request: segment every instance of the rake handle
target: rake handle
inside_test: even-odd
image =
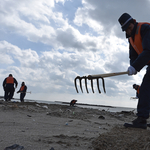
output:
[[[114,76],[121,75],[128,74],[128,71],[124,72],[120,72],[112,73],[101,74],[93,75],[88,75],[88,78],[92,78],[90,77],[94,78],[98,78],[102,77],[102,78]]]
[[[31,92],[19,92],[22,93],[30,93],[31,95]]]

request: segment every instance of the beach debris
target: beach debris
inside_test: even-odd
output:
[[[18,105],[17,104],[13,104],[12,107],[13,108],[18,108]]]
[[[52,146],[50,150],[54,150],[54,148]]]
[[[46,115],[51,115],[51,112],[47,112]]]
[[[47,109],[48,109],[48,106],[46,105],[42,106],[38,104],[36,104],[37,107],[41,107]]]
[[[74,82],[77,93],[79,93],[77,87],[77,80],[79,80],[80,88],[83,94],[82,85],[82,79],[86,80],[85,81],[85,85],[87,93],[89,93],[87,86],[87,79],[90,80],[91,80],[91,85],[92,91],[94,94],[93,84],[93,80],[96,79],[97,83],[97,87],[100,94],[101,92],[99,86],[99,79],[102,79],[102,83],[104,92],[106,93],[105,86],[104,78],[107,77],[115,76],[119,75],[128,74],[127,70],[126,72],[121,72],[113,73],[101,74],[95,75],[81,76],[83,77],[77,76],[74,80]]]
[[[11,146],[5,148],[4,150],[24,150],[24,147],[17,144],[15,144]]]
[[[121,111],[121,114],[129,115],[134,114],[135,109],[131,111]]]
[[[68,122],[66,122],[65,125],[68,126]]]
[[[49,106],[46,105],[42,106],[43,108],[48,109],[48,107]]]
[[[95,132],[96,133],[100,131],[96,130],[92,130],[86,129],[83,131],[90,132]]]
[[[104,116],[100,116],[97,118],[101,119],[105,119],[105,117]]]
[[[117,116],[122,117],[124,116],[124,114],[120,114]]]
[[[46,115],[54,116],[59,117],[63,114],[62,113],[56,112],[47,112]]]
[[[36,104],[37,107],[42,107],[38,104]]]
[[[73,122],[73,120],[68,120],[68,122]]]
[[[59,109],[59,112],[63,113],[62,109]]]
[[[27,115],[29,117],[33,117],[31,115]]]
[[[64,111],[71,112],[73,111],[69,109],[67,109]]]

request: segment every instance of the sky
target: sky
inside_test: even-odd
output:
[[[73,99],[77,99],[79,103],[84,103],[102,105],[126,107],[132,107],[136,108],[137,104],[137,100],[131,100],[130,97],[135,97],[136,93],[132,86],[134,84],[141,84],[143,75],[145,74],[146,68],[144,67],[138,74],[133,76],[123,75],[105,78],[106,93],[104,93],[100,79],[100,88],[103,93],[99,94],[96,86],[96,82],[94,82],[94,92],[93,94],[88,80],[88,84],[89,94],[87,94],[83,82],[83,94],[81,91],[78,84],[79,93],[76,92],[74,84],[74,80],[76,76],[84,76],[107,73],[120,72],[126,71],[129,66],[129,48],[128,41],[118,22],[118,18],[125,12],[130,14],[138,22],[150,22],[149,12],[150,8],[150,1],[148,0],[140,1],[142,0],[112,0],[114,1],[107,0],[103,1],[93,0],[23,0],[16,1],[8,0],[0,0],[0,72],[0,81],[1,85],[6,77],[11,73],[18,82],[18,86],[14,94],[14,98],[19,98],[19,94],[16,93],[19,89],[23,80],[27,86],[27,91],[32,93],[27,93],[25,98],[27,99],[53,101],[60,101],[69,102]],[[0,91],[0,95],[4,95],[3,87],[1,86]]]

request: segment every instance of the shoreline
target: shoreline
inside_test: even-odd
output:
[[[107,105],[100,105],[94,104],[80,103],[76,103],[75,106],[78,107],[84,108],[95,109],[108,111],[113,112],[129,111],[133,111],[136,112],[136,108],[126,107],[113,106]],[[25,102],[34,102],[41,103],[50,104],[54,104],[63,105],[70,106],[70,102],[58,101],[51,101],[41,100],[25,99]],[[16,98],[14,98],[10,101],[13,102],[20,102],[20,99]],[[3,96],[0,96],[0,99],[3,100],[4,100]]]
[[[121,109],[125,110],[129,110],[127,111],[131,110],[135,110],[137,108],[127,107],[114,106],[106,105],[91,104],[85,103],[77,103],[74,105],[79,106],[80,106],[84,108],[91,108],[89,107],[97,109],[101,108],[105,108],[110,109],[108,108],[113,109],[115,109],[120,108],[117,110],[121,111]],[[70,105],[70,102],[58,101],[54,101],[40,100],[26,99],[23,100],[26,102],[35,102],[39,103],[52,104],[68,105]],[[20,99],[18,98],[14,98],[10,101],[13,102],[20,102]],[[0,100],[4,100],[4,97],[2,96],[0,96]]]

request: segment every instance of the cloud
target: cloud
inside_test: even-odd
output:
[[[80,25],[86,24],[92,29],[99,34],[107,35],[108,36],[112,33],[116,35],[119,35],[123,38],[120,33],[120,26],[118,22],[118,20],[121,15],[122,14],[126,12],[131,14],[132,17],[138,21],[150,21],[149,17],[147,13],[145,13],[142,16],[140,11],[138,12],[134,10],[140,10],[142,6],[143,9],[144,7],[145,12],[148,12],[150,7],[150,5],[149,7],[150,1],[148,0],[147,0],[143,2],[139,1],[141,0],[123,1],[114,0],[116,1],[111,1],[105,0],[107,1],[103,1],[91,0],[93,1],[87,0],[82,0],[83,7],[78,8],[77,12],[76,10],[76,15],[74,21],[76,24],[77,25],[82,26]],[[133,9],[133,4],[134,6],[136,2],[136,7],[137,8]]]
[[[32,91],[32,95],[27,95],[27,97],[36,99],[40,98],[50,100],[56,100],[64,98],[63,100],[68,101],[73,97],[78,98],[83,102],[94,103],[112,104],[113,100],[118,102],[120,98],[125,100],[129,99],[130,95],[135,94],[135,91],[132,90],[132,84],[137,82],[141,84],[141,79],[145,71],[141,71],[137,76],[130,77],[127,75],[105,78],[107,95],[103,94],[102,85],[100,80],[101,95],[98,94],[95,80],[94,85],[95,94],[92,94],[90,82],[88,82],[89,91],[90,91],[89,95],[79,93],[77,96],[74,85],[74,78],[79,75],[83,76],[87,75],[126,71],[129,65],[128,44],[118,22],[118,18],[128,7],[128,12],[132,14],[138,20],[149,21],[149,16],[143,12],[138,12],[133,9],[133,3],[136,3],[135,9],[140,10],[143,5],[146,12],[149,10],[149,1],[120,1],[116,0],[112,2],[107,0],[106,1],[86,0],[79,1],[63,0],[54,0],[24,1],[12,1],[8,0],[1,2],[0,19],[0,56],[1,60],[0,65],[1,66],[0,73],[1,81],[11,72],[19,82],[25,81],[28,87],[28,90]]]

